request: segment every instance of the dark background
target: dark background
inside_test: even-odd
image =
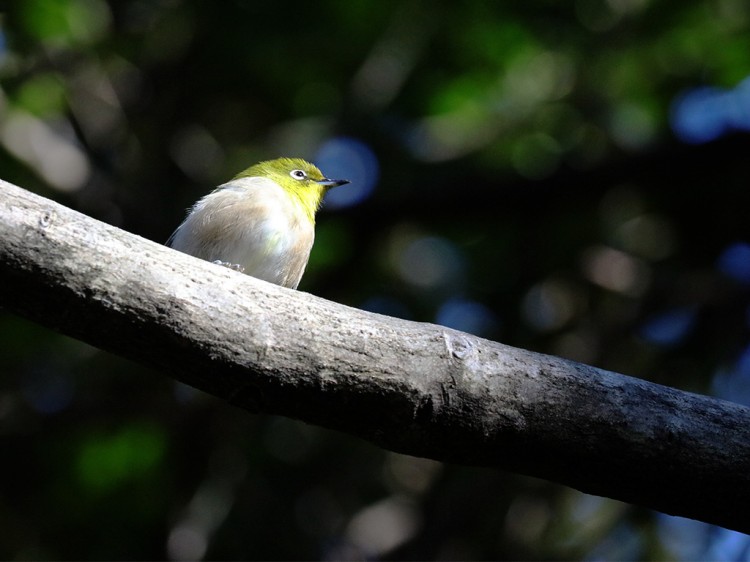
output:
[[[578,0],[574,2],[271,2],[187,0],[22,0],[0,3],[0,177],[144,237],[164,242],[196,199],[257,160],[295,155],[316,161],[330,177],[348,177],[353,185],[334,190],[319,215],[316,245],[300,289],[348,305],[415,320],[440,323],[519,347],[555,354],[672,386],[744,403],[750,402],[750,157],[750,5],[744,0]],[[748,537],[505,472],[440,464],[383,451],[357,439],[283,418],[250,415],[161,375],[5,313],[0,316],[0,559],[748,559]]]

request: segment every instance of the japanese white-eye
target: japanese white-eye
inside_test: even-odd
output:
[[[166,243],[175,249],[202,259],[230,267],[255,277],[290,288],[297,288],[306,267],[314,240],[315,215],[327,190],[350,182],[326,178],[316,166],[300,158],[281,158],[273,160],[261,162],[245,170],[201,199],[190,209],[186,218]]]

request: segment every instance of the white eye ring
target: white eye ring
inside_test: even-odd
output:
[[[298,180],[303,180],[307,178],[307,174],[302,170],[297,169],[290,171],[290,176],[295,179]]]

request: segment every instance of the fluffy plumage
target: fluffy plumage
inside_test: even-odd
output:
[[[314,240],[314,218],[326,189],[348,182],[341,180],[329,180],[313,165],[303,160],[286,158],[256,164],[198,201],[167,243],[173,248],[200,258],[239,269],[252,276],[287,287],[296,288],[304,272]]]

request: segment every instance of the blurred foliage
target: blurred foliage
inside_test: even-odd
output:
[[[750,404],[750,235],[748,231],[750,120],[750,5],[744,0],[595,0],[514,2],[279,2],[178,0],[18,0],[3,3],[0,19],[0,164],[3,178],[145,237],[164,242],[197,197],[259,159],[288,155],[317,160],[328,174],[356,180],[320,213],[317,243],[301,289],[349,305],[421,321],[437,322],[521,347],[556,354],[673,386]],[[747,559],[748,547],[741,536],[516,475],[437,463],[381,451],[359,440],[287,419],[250,415],[148,370],[6,314],[0,317],[0,443],[4,453],[0,489],[0,558],[9,559],[580,559]]]

